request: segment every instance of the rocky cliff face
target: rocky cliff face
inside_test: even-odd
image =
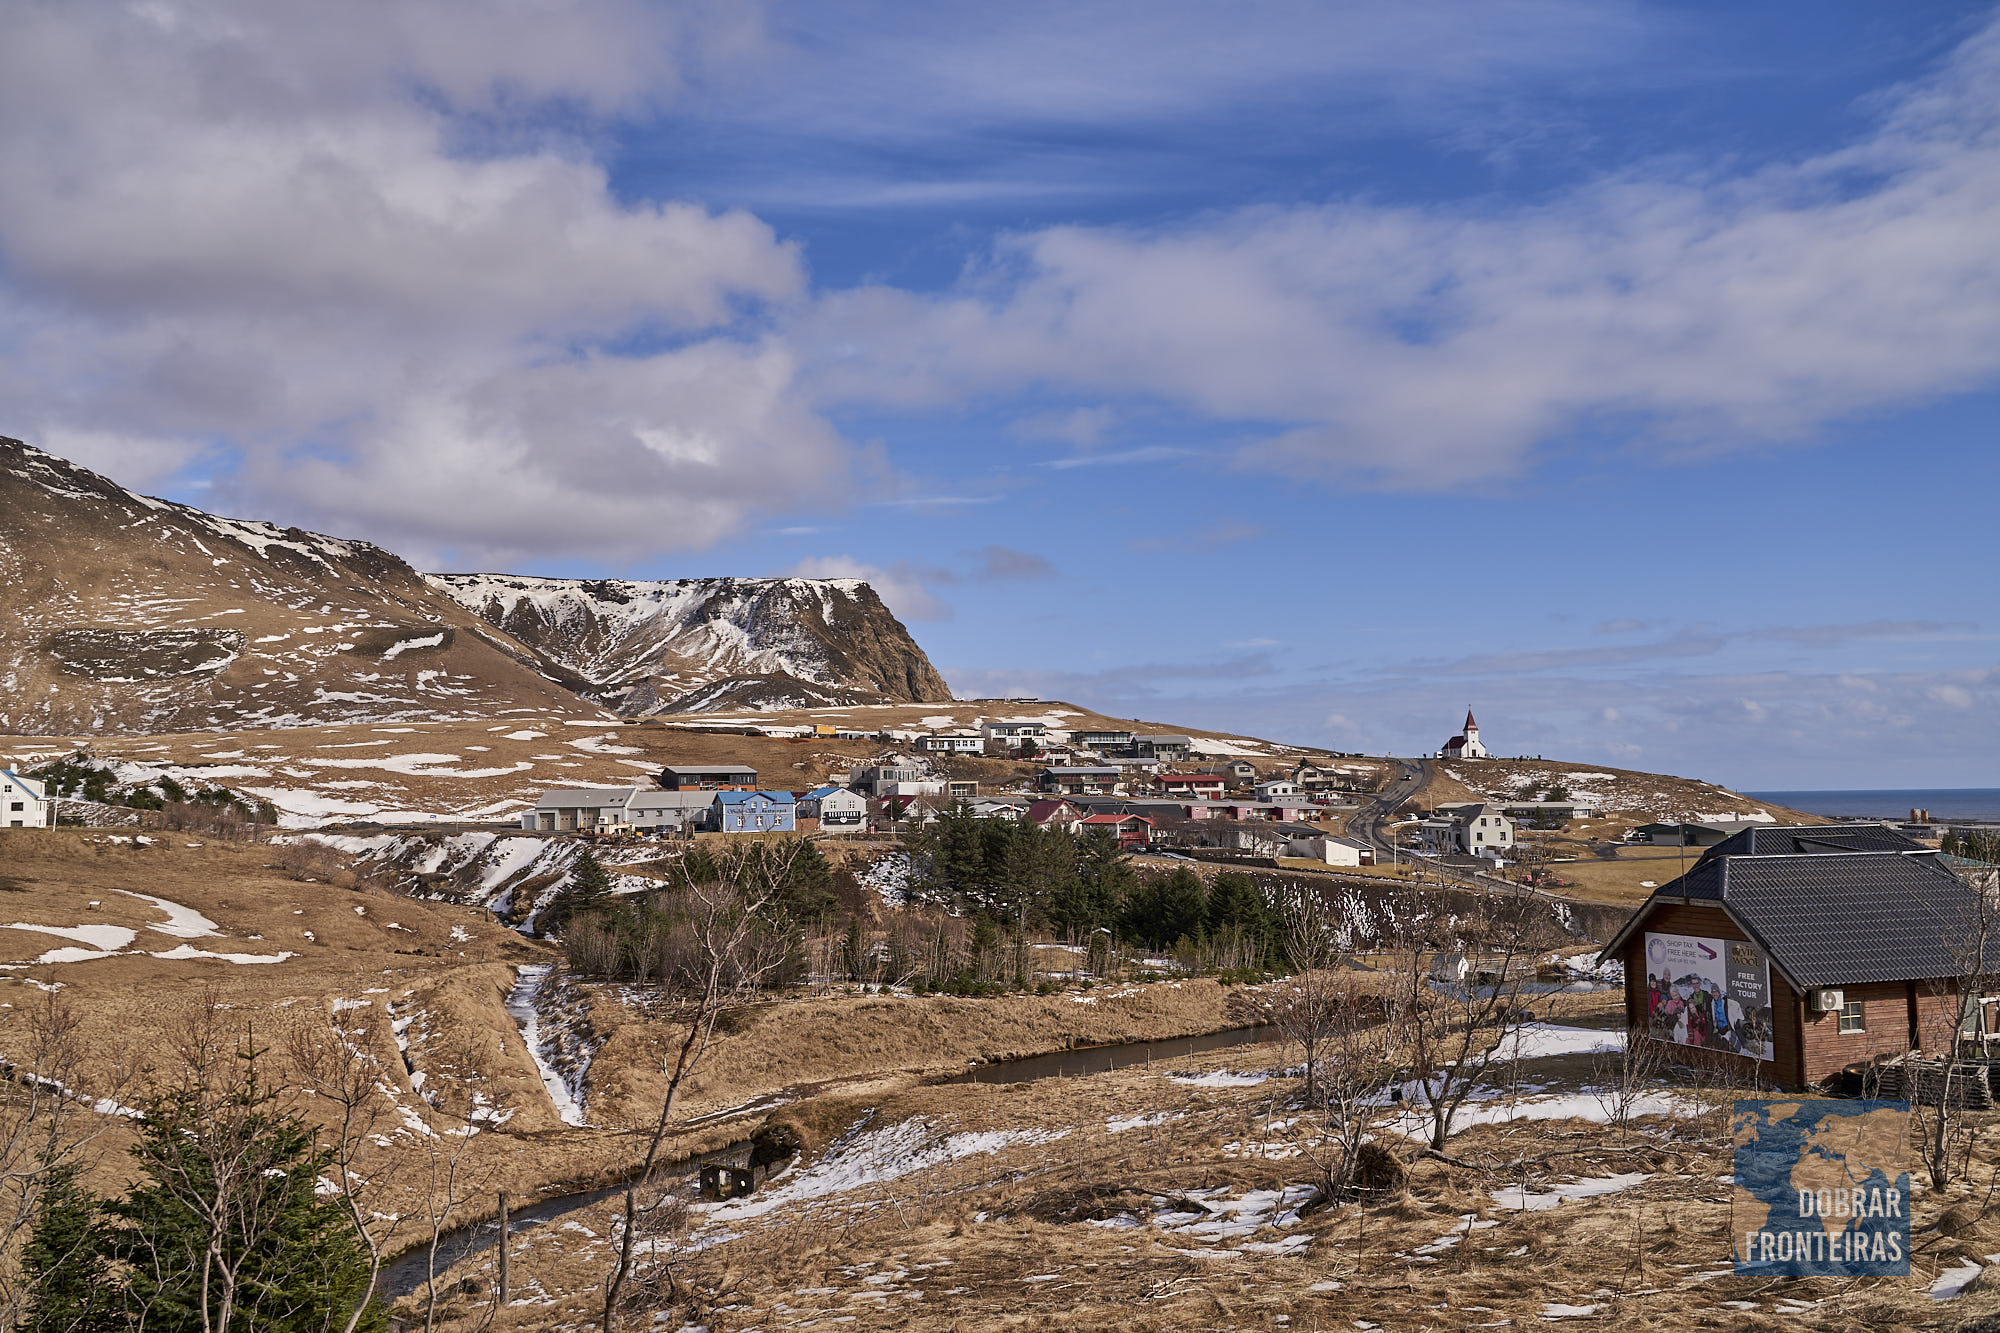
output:
[[[849,580],[707,578],[665,581],[575,580],[488,574],[426,576],[432,586],[539,655],[550,672],[575,681],[579,691],[623,714],[822,706],[875,702],[939,702],[951,699],[950,689],[906,630],[865,581]]]
[[[602,718],[600,701],[628,714],[681,710],[950,699],[945,683],[869,586],[854,580],[707,579],[657,583],[588,582],[503,576],[425,576],[382,547],[227,517],[144,496],[18,440],[0,437],[0,732],[38,734],[163,732],[381,721],[477,719],[536,711]]]

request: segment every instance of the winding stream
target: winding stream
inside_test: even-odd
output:
[[[1088,1047],[985,1064],[932,1082],[1010,1084],[1046,1079],[1089,1076],[1139,1064],[1173,1059],[1232,1046],[1282,1041],[1279,1028],[1263,1026],[1231,1029],[1186,1038]],[[623,1193],[624,1183],[529,1202],[510,1210],[509,1234],[561,1218]],[[436,1268],[442,1274],[462,1259],[492,1248],[498,1238],[497,1218],[447,1232],[439,1243]],[[385,1299],[397,1299],[420,1290],[428,1277],[427,1251],[421,1247],[389,1262],[382,1270],[380,1289]],[[662,1175],[691,1174],[713,1161],[742,1162],[751,1144],[745,1139],[706,1154],[679,1160],[660,1168]]]
[[[954,1084],[967,1083],[1011,1084],[1045,1079],[1090,1076],[1137,1064],[1184,1058],[1190,1055],[1240,1045],[1282,1041],[1280,1030],[1273,1026],[1252,1026],[1175,1039],[1079,1048],[981,1065],[935,1081]]]

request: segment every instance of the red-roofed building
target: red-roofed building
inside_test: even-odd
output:
[[[1479,728],[1470,709],[1468,709],[1462,734],[1451,737],[1436,755],[1441,759],[1480,759],[1490,757],[1489,752],[1479,739]]]
[[[1077,831],[1084,818],[1084,812],[1066,800],[1054,799],[1037,800],[1029,805],[1024,816],[1027,822],[1041,828],[1054,828],[1073,833]]]
[[[1146,817],[1134,815],[1094,814],[1080,820],[1082,831],[1088,832],[1094,829],[1106,829],[1112,832],[1122,847],[1142,847],[1150,844],[1153,834],[1153,821]]]

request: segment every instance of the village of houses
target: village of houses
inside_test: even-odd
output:
[[[1058,729],[1041,720],[1001,719],[966,727],[902,735],[794,727],[798,737],[886,742],[897,746],[813,789],[787,790],[762,787],[757,770],[741,764],[665,765],[652,785],[552,788],[520,817],[523,829],[603,837],[688,837],[697,834],[879,834],[930,821],[949,809],[1074,833],[1105,830],[1127,849],[1211,849],[1248,856],[1302,858],[1334,867],[1372,866],[1378,846],[1338,831],[1381,779],[1373,766],[1340,764],[1340,755],[1258,762],[1242,757],[1204,763],[1189,735],[1144,733],[1118,729]],[[1404,841],[1420,854],[1504,865],[1514,852],[1516,819],[1588,816],[1582,802],[1523,801],[1441,804],[1404,827]],[[948,760],[966,755],[1015,761],[1023,773],[1013,790],[951,776]],[[1468,714],[1465,729],[1438,751],[1439,757],[1483,757],[1476,721]]]
[[[795,791],[761,788],[757,771],[742,765],[666,765],[651,786],[550,789],[522,819],[523,828],[607,836],[800,833],[861,834],[891,831],[928,821],[954,806],[982,818],[1017,820],[1078,833],[1103,828],[1131,849],[1182,842],[1189,824],[1214,828],[1205,845],[1312,857],[1333,865],[1368,865],[1373,848],[1319,826],[1352,810],[1358,775],[1324,763],[1301,762],[1263,772],[1248,758],[1198,766],[1190,737],[1114,730],[1054,731],[1041,721],[1002,720],[906,737],[830,733],[840,739],[903,740],[903,744],[815,789]],[[1021,790],[982,790],[981,782],[951,778],[946,761],[957,755],[1026,761]]]
[[[1076,834],[1102,829],[1129,850],[1205,849],[1245,857],[1308,859],[1332,867],[1373,866],[1379,845],[1342,833],[1346,819],[1379,788],[1383,773],[1373,764],[1343,764],[1339,755],[1206,761],[1193,737],[1107,728],[1062,729],[1040,719],[982,720],[978,726],[925,731],[853,731],[822,724],[729,727],[773,739],[863,741],[886,745],[873,759],[808,790],[768,787],[748,764],[668,764],[648,783],[550,788],[519,816],[520,829],[603,839],[785,834],[866,836],[895,833],[957,808],[979,818],[1017,820]],[[1496,870],[1515,855],[1517,822],[1585,819],[1595,813],[1585,800],[1441,803],[1396,826],[1397,843],[1414,853]],[[59,804],[34,777],[0,768],[0,828],[53,826]],[[1635,830],[1637,839],[1708,846],[1735,827],[1661,824]],[[953,776],[951,760],[968,757],[1011,761],[1020,776],[1004,786]],[[1433,758],[1474,760],[1489,757],[1471,713]]]

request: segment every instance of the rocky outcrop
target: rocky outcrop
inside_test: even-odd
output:
[[[586,695],[623,714],[810,707],[875,702],[943,702],[952,698],[948,687],[921,649],[866,582],[856,580],[707,578],[661,581],[577,580],[494,574],[427,575],[430,584],[537,654],[549,671],[577,681]]]

